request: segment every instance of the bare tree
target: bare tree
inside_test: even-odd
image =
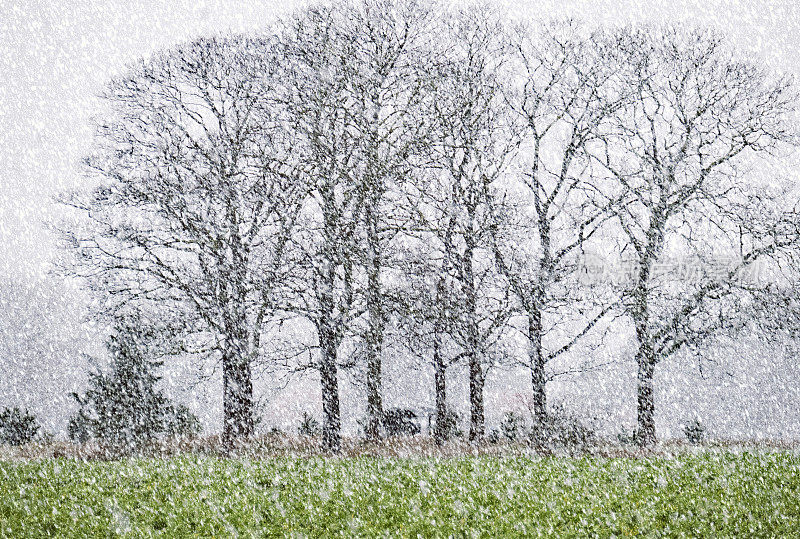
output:
[[[623,294],[623,305],[634,327],[636,340],[638,442],[646,446],[655,442],[653,379],[656,364],[679,351],[709,341],[718,331],[734,328],[742,310],[738,306],[757,286],[742,275],[759,263],[775,263],[797,247],[796,215],[780,213],[781,201],[750,187],[755,180],[745,172],[764,163],[761,159],[794,139],[789,120],[796,100],[790,79],[773,77],[751,61],[737,60],[719,37],[710,32],[669,28],[662,30],[628,29],[611,36],[622,67],[629,75],[633,99],[601,132],[602,151],[598,160],[613,176],[617,186],[605,191],[608,196],[624,197],[624,202],[616,206],[615,217],[622,239],[622,256],[632,259],[632,278]],[[669,262],[677,257],[688,260],[694,274],[680,279]],[[747,208],[761,207],[756,216]]]
[[[361,137],[350,111],[356,104],[350,88],[351,75],[347,60],[354,57],[356,49],[353,39],[343,39],[341,33],[346,24],[348,13],[339,6],[315,8],[299,13],[289,22],[283,36],[281,49],[286,63],[284,94],[288,123],[292,130],[295,151],[302,155],[304,166],[296,171],[310,187],[310,196],[304,205],[300,229],[293,239],[298,258],[296,266],[299,270],[292,278],[294,293],[283,308],[304,317],[312,323],[317,335],[319,358],[314,364],[320,375],[323,409],[323,445],[328,451],[338,452],[341,444],[341,425],[339,395],[339,349],[360,313],[355,285],[359,187],[354,181],[354,171],[363,164],[361,152]]]
[[[359,151],[361,162],[352,171],[350,180],[357,188],[356,206],[361,232],[361,258],[365,276],[363,283],[366,326],[363,336],[366,360],[367,420],[365,432],[369,439],[378,439],[383,414],[382,353],[389,297],[385,294],[384,273],[392,265],[391,254],[394,242],[406,227],[410,219],[403,186],[418,166],[421,149],[426,140],[427,121],[421,114],[420,103],[429,97],[428,85],[419,67],[429,59],[430,51],[426,40],[432,12],[415,0],[392,2],[385,0],[367,0],[352,6],[345,6],[348,24],[338,29],[337,38],[352,41],[353,57],[345,60],[349,70],[349,80],[346,88],[350,95],[346,102],[361,144]]]
[[[493,208],[496,220],[491,227],[496,265],[511,287],[527,320],[528,357],[533,393],[534,420],[543,425],[546,418],[546,364],[569,351],[598,324],[609,311],[612,304],[596,301],[585,287],[578,286],[577,272],[581,269],[580,257],[611,215],[608,208],[614,201],[597,201],[591,189],[599,174],[589,154],[593,139],[598,135],[598,126],[624,103],[625,95],[619,92],[614,66],[604,60],[606,52],[602,42],[572,20],[530,27],[526,25],[516,27],[509,37],[509,54],[514,70],[507,88],[508,104],[524,127],[524,139],[515,160],[519,180],[509,187],[509,198],[517,200],[517,206],[509,213]]]
[[[435,240],[436,223],[428,220],[433,215],[426,211],[427,217],[405,230],[406,246],[402,251],[401,262],[395,266],[401,276],[386,293],[391,297],[391,321],[396,332],[393,339],[420,365],[433,369],[434,383],[433,389],[435,409],[433,432],[435,442],[440,446],[453,431],[452,413],[448,405],[447,380],[447,369],[462,359],[464,355],[457,338],[460,321],[455,314],[459,312],[459,292],[447,268],[447,255],[442,250],[443,245]]]
[[[445,19],[441,33],[446,37],[446,50],[441,51],[439,60],[433,67],[437,86],[430,110],[437,131],[430,148],[434,181],[424,187],[429,215],[430,241],[436,241],[441,258],[442,277],[436,285],[438,295],[451,294],[460,299],[448,305],[446,327],[440,326],[437,331],[446,330],[462,349],[460,356],[466,359],[469,373],[470,410],[470,441],[484,435],[484,389],[490,350],[502,333],[510,316],[508,292],[503,281],[493,268],[489,236],[493,187],[501,176],[517,143],[517,134],[504,112],[500,90],[501,86],[503,52],[500,38],[503,28],[496,14],[486,7],[468,12],[462,10]],[[443,363],[441,358],[436,362],[439,384],[443,381]]]
[[[292,123],[306,146],[308,159],[306,173],[315,187],[317,201],[307,215],[322,218],[321,234],[325,239],[321,244],[306,236],[301,247],[310,253],[308,268],[313,273],[326,267],[329,275],[310,288],[314,295],[339,286],[342,292],[335,301],[321,297],[313,302],[317,307],[305,311],[325,335],[329,323],[338,329],[328,338],[321,338],[320,345],[330,356],[322,360],[325,400],[333,411],[333,374],[326,374],[337,361],[335,351],[347,335],[361,341],[366,364],[367,436],[374,439],[379,436],[383,404],[381,372],[388,299],[383,274],[391,264],[392,244],[408,222],[402,185],[412,175],[426,125],[420,115],[418,102],[426,98],[418,67],[427,51],[422,42],[431,12],[413,1],[394,3],[378,0],[336,4],[297,15],[286,54],[294,63],[287,77],[292,88],[291,105]],[[328,449],[336,449],[335,435],[324,436]]]
[[[180,352],[221,358],[223,382],[224,438],[226,446],[253,433],[252,363],[260,355],[262,326],[274,307],[277,289],[285,271],[285,252],[304,189],[286,173],[290,143],[274,113],[272,89],[276,64],[269,41],[240,37],[199,40],[144,60],[110,84],[104,96],[109,112],[99,119],[96,150],[87,160],[89,171],[98,184],[94,189],[64,199],[83,212],[85,227],[65,232],[66,242],[76,255],[69,269],[88,279],[101,296],[108,312],[134,307],[174,322]]]

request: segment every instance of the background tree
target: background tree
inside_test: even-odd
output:
[[[436,80],[435,94],[429,110],[436,131],[429,150],[433,180],[424,187],[431,241],[437,245],[441,258],[442,280],[436,285],[440,298],[449,293],[460,300],[450,304],[447,315],[451,335],[461,348],[460,357],[465,357],[469,374],[470,440],[478,439],[484,435],[484,387],[491,351],[507,322],[510,314],[507,289],[491,263],[491,245],[488,233],[491,223],[491,211],[494,184],[501,176],[517,143],[517,134],[502,107],[501,78],[503,28],[495,13],[487,8],[471,12],[461,11],[444,20],[441,32],[446,37],[447,49],[442,51],[431,76]]]
[[[440,445],[457,431],[456,419],[448,406],[447,369],[460,359],[458,345],[451,337],[456,327],[451,313],[457,312],[455,305],[459,300],[454,290],[448,288],[449,280],[445,264],[446,253],[442,253],[431,237],[434,231],[427,219],[423,218],[405,232],[406,246],[401,257],[402,262],[396,266],[402,277],[391,287],[393,326],[402,349],[420,364],[432,367],[434,376],[434,403],[433,434],[435,442]],[[415,198],[421,201],[425,196],[420,193]]]
[[[309,194],[304,201],[297,234],[292,237],[297,270],[290,278],[292,293],[284,304],[285,310],[309,321],[315,331],[317,356],[309,364],[320,373],[323,414],[322,442],[325,449],[335,452],[340,450],[341,420],[339,393],[339,350],[345,338],[352,335],[353,322],[360,314],[356,296],[355,281],[358,218],[356,207],[359,187],[352,181],[354,168],[361,165],[359,151],[361,142],[349,110],[353,96],[348,87],[350,80],[349,69],[343,59],[356,57],[352,39],[340,39],[339,30],[345,23],[348,12],[334,7],[318,7],[298,14],[288,23],[282,38],[281,49],[286,67],[282,101],[292,133],[295,153],[302,155],[303,166],[296,170],[297,177],[308,186]]]
[[[290,143],[272,97],[277,61],[267,40],[241,37],[202,39],[159,54],[132,67],[127,74],[112,81],[104,96],[108,110],[99,120],[96,149],[86,162],[98,187],[68,198],[66,202],[84,213],[86,227],[65,231],[66,244],[76,255],[67,269],[87,279],[102,296],[106,314],[144,308],[173,323],[176,340],[174,352],[219,360],[222,364],[225,445],[254,433],[252,363],[262,352],[262,327],[272,311],[277,288],[283,277],[286,245],[304,193],[291,174]]]
[[[359,260],[364,272],[362,284],[365,322],[363,337],[366,368],[367,418],[365,435],[374,440],[379,436],[383,413],[382,358],[390,296],[386,295],[386,274],[396,262],[397,243],[410,222],[412,210],[405,195],[404,185],[419,167],[429,122],[421,113],[421,103],[430,97],[429,84],[419,66],[428,62],[430,53],[428,42],[432,12],[415,0],[392,2],[384,0],[366,0],[353,5],[341,5],[346,14],[344,25],[336,30],[336,39],[351,42],[353,57],[341,59],[347,67],[346,98],[341,104],[347,106],[359,144],[359,161],[347,172],[356,190],[356,207],[359,226]]]

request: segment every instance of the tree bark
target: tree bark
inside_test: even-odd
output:
[[[435,397],[436,416],[434,430],[434,440],[437,445],[441,445],[447,438],[446,426],[447,418],[446,387],[446,368],[441,351],[442,321],[441,315],[437,315],[436,322],[434,326],[434,344],[433,353]],[[437,288],[437,309],[441,309],[442,293],[441,284]]]
[[[638,365],[637,386],[637,425],[636,440],[639,445],[643,447],[648,447],[655,444],[656,438],[655,423],[654,418],[655,408],[653,386],[653,382],[655,362],[653,360],[652,354],[647,353],[646,346],[640,348],[637,358]]]
[[[484,402],[483,393],[485,377],[477,350],[473,350],[469,355],[470,393],[470,415],[471,419],[470,424],[469,441],[475,441],[481,439],[484,435],[485,426],[484,415]]]
[[[546,392],[545,361],[542,348],[542,337],[541,312],[535,305],[528,313],[529,353],[533,399],[532,403],[533,409],[534,432],[539,432],[545,423],[546,419]]]
[[[636,356],[638,370],[637,375],[637,428],[635,438],[638,444],[643,447],[655,445],[656,437],[654,416],[655,410],[653,387],[653,379],[656,361],[656,357],[650,332],[649,289],[652,264],[657,260],[661,253],[663,245],[663,232],[666,219],[661,211],[655,211],[651,217],[650,226],[648,230],[646,247],[639,260],[639,270],[636,285],[633,291],[633,303],[632,316],[639,347]]]
[[[339,250],[342,243],[340,217],[336,205],[334,187],[331,183],[321,185],[320,192],[322,197],[324,249],[322,255],[321,278],[317,285],[319,305],[318,317],[316,323],[321,355],[319,365],[323,410],[322,444],[324,450],[337,454],[341,448],[340,425],[340,408],[338,388],[338,347],[341,339],[339,333],[341,324],[345,323],[340,307],[337,317],[335,290],[337,277],[336,273],[337,263],[342,261],[342,254]]]
[[[370,346],[368,351],[367,364],[367,427],[365,432],[367,439],[374,441],[380,438],[380,429],[383,422],[382,390],[381,389],[381,364],[380,353],[376,350],[374,346]]]
[[[340,409],[338,387],[338,375],[336,361],[337,357],[335,345],[327,338],[323,337],[322,347],[322,361],[320,370],[324,420],[323,421],[323,449],[337,454],[341,448],[340,423]]]
[[[463,261],[465,304],[467,331],[467,350],[469,374],[470,424],[469,440],[474,441],[483,437],[485,428],[484,407],[484,397],[483,393],[485,377],[481,360],[480,341],[480,330],[478,326],[477,313],[478,306],[474,272],[473,267],[473,257],[475,250],[475,240],[471,230],[464,236],[467,245]],[[470,215],[474,215],[474,208],[470,208]],[[470,218],[470,223],[474,222],[474,218]]]
[[[247,357],[238,350],[236,346],[228,346],[223,352],[223,408],[224,412],[223,425],[223,445],[226,451],[230,451],[233,447],[235,440],[252,436],[254,429],[253,404],[253,392],[250,363]]]
[[[223,365],[223,446],[227,452],[232,449],[236,439],[251,437],[254,433],[255,422],[253,406],[253,388],[246,313],[243,307],[246,301],[246,267],[245,251],[238,233],[233,232],[228,239],[229,253],[221,273],[229,279],[223,285],[224,295],[222,296],[225,330],[226,334],[222,359]],[[235,228],[238,224],[238,218],[233,205],[229,200],[227,221]]]
[[[367,368],[366,375],[367,397],[367,423],[365,431],[367,439],[375,441],[380,437],[380,429],[383,421],[382,388],[382,371],[381,358],[384,328],[383,301],[380,278],[381,260],[379,246],[378,229],[377,202],[374,196],[368,196],[365,208],[367,259],[367,289],[366,298],[368,315],[367,342]]]

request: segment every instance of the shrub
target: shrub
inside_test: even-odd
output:
[[[496,428],[491,428],[489,432],[486,436],[486,441],[491,444],[498,444],[500,441],[500,431]]]
[[[0,413],[0,443],[15,446],[20,446],[33,440],[40,428],[39,424],[35,417],[26,410],[22,410],[18,407],[6,408]]]
[[[164,411],[166,420],[165,433],[170,436],[185,438],[198,436],[202,429],[199,420],[196,415],[192,413],[186,405],[182,404],[176,406],[168,405]]]
[[[569,453],[580,453],[586,451],[596,444],[597,438],[595,430],[579,418],[568,412],[563,405],[556,405],[549,410],[544,424],[534,427],[531,432],[530,439],[531,444],[538,449],[546,452],[559,451],[565,451]]]
[[[616,438],[619,444],[625,446],[631,446],[636,443],[635,430],[631,430],[627,428],[623,427],[618,432],[616,435]]]
[[[88,442],[92,435],[92,428],[91,419],[86,414],[82,407],[77,413],[70,418],[67,429],[69,438],[74,442],[81,444]]]
[[[690,444],[700,444],[704,438],[706,429],[696,417],[684,424],[684,433]]]
[[[443,438],[447,440],[463,436],[463,432],[459,428],[460,417],[458,413],[449,409],[445,412],[443,424]],[[432,431],[435,431],[436,414],[434,413],[432,417]]]
[[[421,430],[416,413],[408,409],[392,409],[384,411],[383,418],[383,424],[385,431],[388,436],[405,435],[412,435],[419,434]]]
[[[319,421],[307,412],[304,412],[299,426],[298,427],[298,434],[302,436],[307,436],[312,437],[319,436],[321,432]]]
[[[523,435],[524,427],[524,420],[522,416],[512,411],[507,411],[504,415],[500,425],[500,430],[505,439],[513,442]]]
[[[286,433],[285,434],[284,430],[277,426],[273,426],[268,429],[267,434],[268,435],[274,437],[285,437]]]

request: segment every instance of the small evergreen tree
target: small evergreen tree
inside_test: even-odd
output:
[[[72,393],[80,406],[78,413],[71,418],[68,430],[73,441],[84,442],[93,437],[115,452],[127,453],[136,451],[159,437],[174,435],[191,435],[199,432],[199,420],[183,405],[173,406],[162,392],[156,387],[160,379],[156,372],[162,363],[148,358],[143,347],[138,344],[134,328],[119,324],[108,341],[108,347],[112,360],[110,372],[97,371],[89,374],[89,388],[83,396]]]
[[[14,446],[19,446],[29,442],[35,437],[40,428],[39,424],[35,417],[26,410],[22,410],[18,407],[6,408],[0,413],[0,444],[8,444]]]
[[[313,437],[321,434],[321,429],[318,420],[307,412],[304,412],[298,429],[298,435]]]

